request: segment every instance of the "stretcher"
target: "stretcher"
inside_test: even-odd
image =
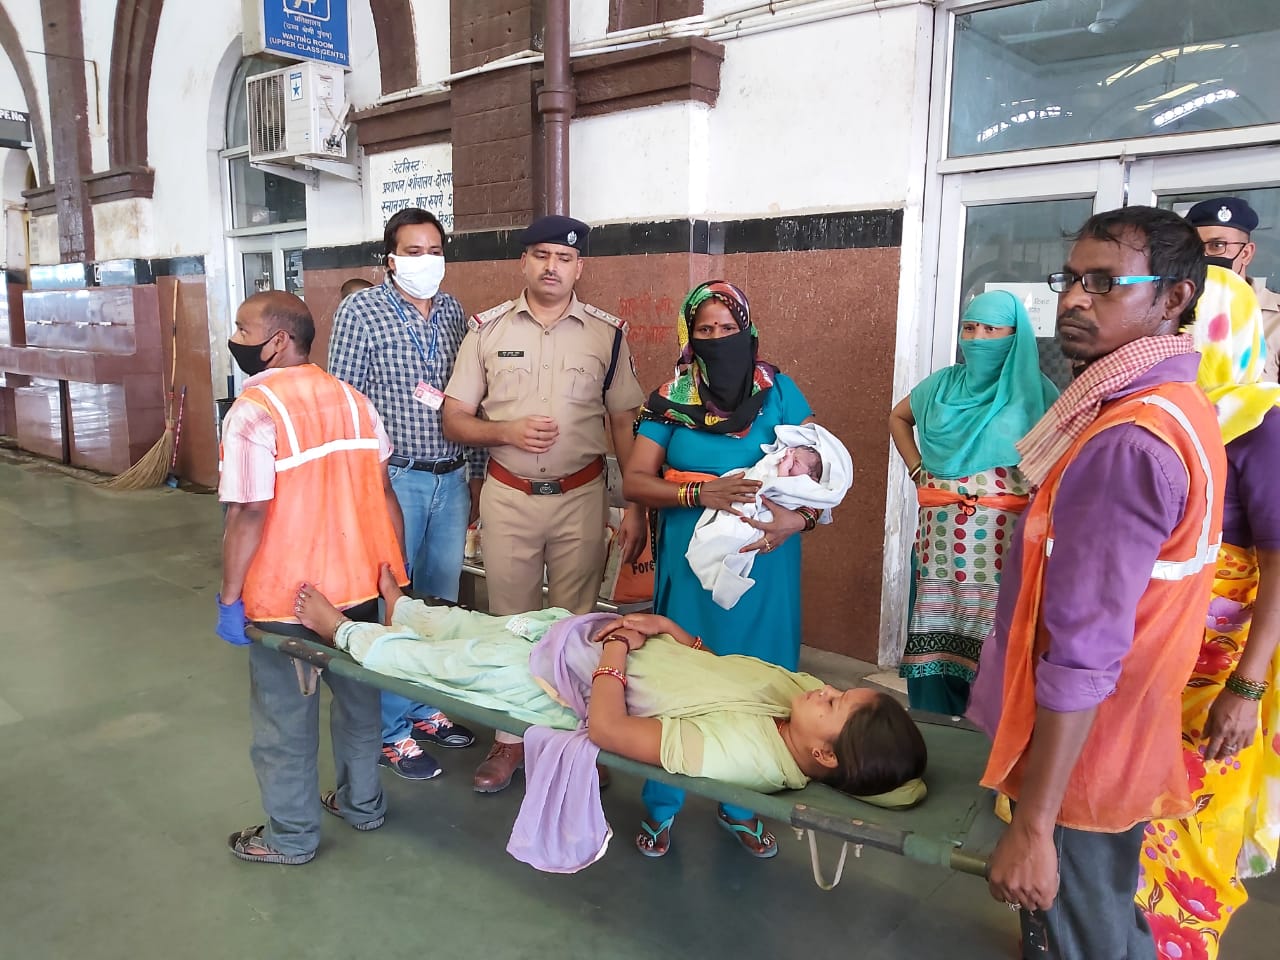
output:
[[[684,776],[601,750],[598,761],[610,768],[642,778],[660,781],[715,801],[752,809],[765,818],[788,823],[801,835],[807,834],[816,884],[827,890],[839,883],[851,844],[857,857],[864,846],[884,850],[916,861],[982,877],[986,875],[986,853],[966,844],[980,810],[991,808],[990,793],[978,785],[988,750],[987,738],[964,720],[940,715],[911,711],[926,740],[929,758],[925,779],[929,796],[912,809],[896,810],[869,805],[815,781],[801,790],[765,794],[712,780]],[[266,632],[251,626],[246,630],[252,640],[311,666],[422,702],[428,702],[460,720],[521,736],[530,724],[507,715],[458,700],[427,685],[371,671],[341,651],[301,638]],[[832,836],[843,842],[833,879],[827,881],[819,864],[817,834]]]

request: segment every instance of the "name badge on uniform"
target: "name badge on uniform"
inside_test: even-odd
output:
[[[497,354],[499,358],[520,358],[525,356],[525,351],[521,350],[500,350]]]
[[[442,406],[446,395],[437,388],[420,380],[413,392],[413,399],[424,404],[432,410],[439,410]]]

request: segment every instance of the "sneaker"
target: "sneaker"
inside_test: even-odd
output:
[[[469,747],[475,742],[475,737],[471,730],[454,722],[442,712],[438,712],[425,719],[413,719],[415,738],[441,747],[458,749]]]
[[[389,767],[401,777],[412,780],[428,780],[437,776],[443,771],[438,763],[418,745],[412,737],[407,737],[396,743],[383,743],[379,762]]]

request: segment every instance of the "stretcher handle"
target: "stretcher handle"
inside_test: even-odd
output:
[[[943,866],[956,871],[985,878],[987,873],[987,864],[984,857],[962,850],[950,841],[927,837],[917,833],[888,828],[862,820],[837,817],[812,808],[804,804],[796,804],[792,810],[791,825],[798,829],[822,832],[846,841],[882,849],[924,863]]]
[[[333,658],[331,653],[315,645],[296,638],[288,637],[278,634],[271,634],[272,643],[264,643],[267,632],[248,624],[245,629],[246,634],[251,640],[270,647],[293,658],[303,661],[323,670],[329,667]]]

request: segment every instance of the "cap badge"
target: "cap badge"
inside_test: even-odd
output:
[[[1217,219],[1223,223],[1227,223],[1231,221],[1232,217],[1232,212],[1229,207],[1224,205],[1225,206],[1220,207],[1217,213]]]
[[[576,231],[571,230],[567,233],[566,238],[569,245],[576,244],[577,238]],[[1229,218],[1229,212],[1228,214],[1228,220]]]

